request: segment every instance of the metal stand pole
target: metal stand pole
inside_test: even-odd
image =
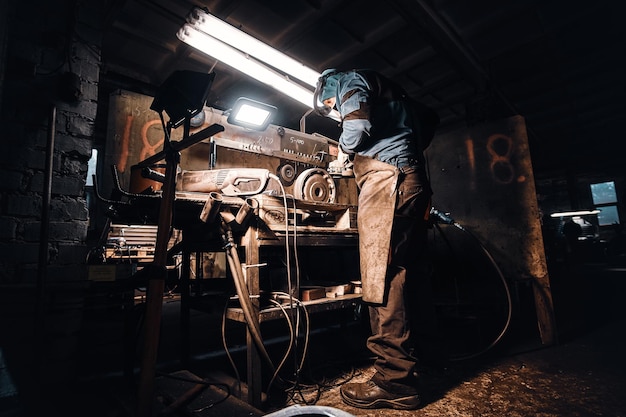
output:
[[[215,124],[190,137],[188,136],[189,124],[189,118],[185,122],[185,133],[182,141],[171,144],[168,139],[169,135],[167,133],[163,151],[156,155],[147,159],[144,164],[148,161],[157,161],[165,157],[166,163],[165,177],[162,188],[162,197],[160,203],[155,250],[152,268],[152,276],[149,276],[146,299],[143,346],[138,394],[137,417],[151,417],[153,402],[155,371],[160,333],[163,294],[167,275],[167,259],[168,245],[172,223],[172,211],[175,199],[176,178],[177,168],[180,158],[179,151],[201,140],[224,130],[223,126]]]
[[[166,169],[165,178],[162,188],[162,197],[159,212],[156,243],[152,271],[154,275],[149,277],[146,298],[143,345],[138,397],[138,410],[137,415],[141,417],[147,417],[151,415],[153,398],[155,371],[160,333],[160,323],[162,311],[162,300],[167,272],[167,249],[172,221],[172,209],[175,196],[176,170],[179,160],[179,153],[174,151],[166,152]]]

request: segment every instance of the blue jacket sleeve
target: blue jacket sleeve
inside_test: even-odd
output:
[[[371,122],[370,118],[369,91],[367,86],[360,77],[352,77],[344,82],[339,82],[339,111],[342,116],[342,132],[339,141],[341,147],[344,152],[348,154],[352,154],[357,152],[366,145],[370,137]]]
[[[356,153],[358,151],[368,142],[369,136],[369,131],[371,126],[369,120],[363,119],[353,119],[349,120],[344,120],[342,127],[342,133],[339,141],[342,149],[345,153],[350,154]]]

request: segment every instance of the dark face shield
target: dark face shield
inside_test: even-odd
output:
[[[337,71],[333,69],[329,69],[324,71],[318,80],[314,94],[313,101],[314,101],[313,106],[314,110],[320,115],[326,117],[332,112],[332,108],[324,104],[323,101],[334,96],[337,88]]]
[[[328,116],[332,112],[332,108],[322,103],[320,97],[322,91],[323,91],[325,84],[325,77],[320,77],[317,83],[313,98],[313,109],[320,115],[324,117]]]

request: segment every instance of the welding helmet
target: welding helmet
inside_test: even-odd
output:
[[[318,80],[314,94],[313,101],[314,101],[313,106],[317,113],[323,116],[327,116],[333,110],[328,106],[323,104],[323,101],[329,98],[336,96],[337,92],[339,73],[336,69],[326,69],[321,75]]]

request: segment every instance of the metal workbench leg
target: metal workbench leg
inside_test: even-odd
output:
[[[253,339],[248,326],[246,332],[247,350],[247,370],[248,392],[248,403],[257,408],[261,408],[262,382],[261,355]],[[242,245],[245,245],[245,256],[246,264],[253,265],[259,264],[259,246],[256,237],[256,228],[250,227],[243,238]],[[254,267],[246,269],[246,278],[249,292],[252,298],[253,312],[253,317],[258,319],[259,315],[259,300],[257,296],[260,294],[259,274],[259,269]]]

